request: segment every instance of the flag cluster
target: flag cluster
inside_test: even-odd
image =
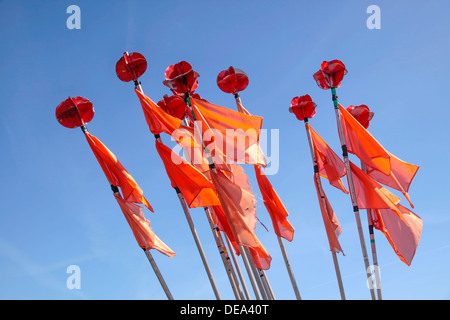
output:
[[[272,258],[256,235],[258,222],[256,202],[257,197],[242,164],[253,166],[259,192],[272,223],[274,233],[281,240],[293,241],[295,229],[288,220],[289,213],[264,171],[268,163],[260,145],[263,117],[252,115],[242,104],[238,93],[248,86],[248,78],[242,70],[232,67],[221,72],[217,79],[218,86],[225,92],[235,94],[237,111],[214,104],[202,98],[196,92],[199,74],[185,61],[169,66],[166,71],[163,83],[173,94],[156,103],[143,93],[137,78],[145,72],[147,65],[144,57],[138,53],[126,54],[116,66],[117,77],[124,81],[135,81],[135,91],[150,131],[155,137],[155,148],[162,162],[171,186],[180,194],[187,208],[205,208],[211,215],[218,229],[226,235],[238,256],[243,246],[248,250],[255,265],[260,271],[270,269]],[[338,59],[328,62],[323,62],[319,71],[313,75],[320,89],[331,89],[339,127],[339,133],[344,155],[344,161],[339,157],[309,124],[308,119],[316,116],[317,106],[308,95],[292,98],[290,111],[300,120],[304,120],[314,166],[314,183],[330,249],[334,253],[344,253],[338,239],[343,231],[321,184],[322,178],[328,180],[329,184],[355,199],[354,207],[369,210],[371,224],[385,235],[398,257],[409,266],[416,252],[422,229],[422,219],[400,203],[400,199],[385,187],[400,191],[413,209],[414,207],[408,193],[413,179],[419,168],[400,159],[389,152],[366,130],[373,115],[367,106],[351,106],[347,109],[338,104],[334,89],[340,86],[347,69]],[[82,126],[86,138],[112,189],[115,197],[140,247],[146,250],[154,249],[169,257],[176,256],[174,252],[156,236],[143,212],[145,208],[154,211],[140,187],[111,151],[98,139],[87,131],[85,124],[93,118],[92,104],[85,98],[78,97],[64,101],[57,110],[57,117],[61,124],[68,127]],[[183,154],[176,152],[161,141],[162,133],[171,136]],[[361,162],[361,168],[347,158],[349,153],[355,155]],[[347,185],[341,180],[347,176]]]

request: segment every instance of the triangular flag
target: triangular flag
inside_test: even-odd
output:
[[[319,171],[320,176],[324,178],[328,179],[329,183],[335,187],[341,190],[345,193],[348,193],[342,182],[341,178],[346,175],[346,170],[344,162],[341,159],[326,143],[309,124],[309,129],[313,143],[316,159],[318,165]]]
[[[295,229],[289,222],[287,219],[288,213],[284,205],[265,174],[262,168],[258,166],[254,166],[257,180],[261,193],[263,198],[264,204],[271,218],[275,233],[279,236],[289,241],[292,241]]]
[[[104,172],[108,180],[113,186],[120,187],[125,200],[129,202],[140,203],[146,206],[149,210],[153,212],[153,209],[149,203],[143,195],[143,192],[131,175],[127,171],[112,152],[98,139],[94,136],[86,132],[85,135],[88,142],[93,152]]]
[[[256,225],[257,221],[254,195],[228,179],[224,174],[219,171],[211,171],[211,180],[222,205],[223,210],[235,239],[238,244],[249,247],[257,247],[260,245],[255,233]]]
[[[396,206],[401,200],[383,187],[372,178],[350,161],[350,166],[352,173],[352,178],[355,190],[355,194],[358,207],[362,209],[389,209],[393,211],[402,219],[401,211]]]
[[[319,187],[317,179],[321,178],[317,175],[314,179],[316,190],[324,224],[331,251],[336,253],[340,252],[344,255],[343,251],[338,240],[339,235],[342,233],[342,229],[325,193],[323,189],[319,189]]]
[[[348,152],[354,154],[367,165],[387,175],[391,172],[390,163],[390,155],[378,141],[343,107],[339,104],[339,110],[340,110],[343,133]]]
[[[401,191],[407,200],[410,204],[413,209],[414,207],[411,201],[408,193],[410,185],[420,166],[410,164],[406,162],[401,160],[394,155],[390,154],[390,158],[391,170],[389,176],[371,167],[367,166],[367,173],[376,180],[380,183],[395,189]]]
[[[382,209],[372,210],[372,219],[374,227],[382,232],[387,238],[398,257],[406,264],[410,266],[418,245],[422,231],[423,223],[422,219],[410,210],[399,204],[397,204],[397,208],[401,212],[402,218],[401,219],[389,209]]]
[[[143,213],[141,207],[133,203],[124,200],[119,194],[115,193],[114,195],[128,223],[131,228],[134,235],[140,247],[146,250],[155,249],[160,252],[170,257],[176,256],[174,252],[164,243],[160,240],[152,230],[150,226],[150,221],[146,219]]]
[[[255,247],[249,247],[249,251],[251,255],[256,268],[264,270],[268,270],[270,267],[271,262],[272,258],[270,255],[262,245],[260,242],[259,246]]]
[[[148,97],[136,88],[134,89],[137,94],[144,112],[145,118],[150,130],[154,134],[159,134],[164,132],[170,135],[177,129],[181,127],[182,121],[177,118],[172,116],[166,112]]]
[[[155,141],[156,148],[164,164],[167,174],[171,181],[173,188],[178,187],[190,208],[211,206],[220,205],[220,202],[210,181],[203,174],[168,147],[159,142]]]
[[[266,159],[260,151],[259,140],[262,123],[262,117],[248,115],[209,103],[204,100],[192,98],[192,106],[197,121],[201,122],[201,129],[206,145],[210,150],[215,149],[220,150],[227,158],[237,162],[261,165],[266,166]]]

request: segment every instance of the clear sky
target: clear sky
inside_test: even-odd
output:
[[[220,91],[216,84],[217,73],[231,66],[243,69],[249,75],[250,85],[241,94],[243,104],[251,113],[264,117],[263,128],[279,132],[279,171],[268,177],[290,213],[289,220],[296,229],[293,242],[284,242],[303,299],[340,299],[334,268],[315,192],[312,167],[304,125],[288,112],[291,98],[309,93],[318,106],[316,115],[309,123],[339,155],[340,148],[330,91],[318,89],[312,77],[324,60],[340,59],[349,71],[337,93],[342,106],[366,104],[376,114],[368,129],[386,149],[403,160],[421,166],[409,190],[415,213],[424,220],[423,233],[411,268],[400,261],[381,232],[375,233],[384,299],[450,299],[450,283],[447,270],[450,259],[448,199],[449,113],[447,105],[450,68],[448,63],[449,41],[449,1],[253,1],[106,1],[78,1],[0,1],[1,180],[0,209],[0,299],[166,299],[146,257],[138,246],[80,129],[65,129],[55,120],[55,107],[69,96],[82,96],[92,100],[96,113],[88,127],[118,158],[136,180],[156,212],[146,212],[154,232],[178,254],[171,259],[155,251],[153,255],[175,299],[215,299],[179,203],[159,158],[132,84],[120,81],[115,74],[115,64],[125,51],[142,53],[147,59],[149,67],[141,79],[144,92],[156,102],[171,92],[163,84],[165,67],[183,60],[188,61],[200,75],[197,92],[212,103],[236,110],[233,96]],[[364,266],[350,198],[324,181],[325,190],[343,229],[340,242],[346,255],[338,257],[347,299],[371,299],[365,281]],[[244,165],[258,199],[258,217],[267,228],[257,225],[257,236],[274,259],[267,274],[277,299],[295,299],[273,229],[260,195],[252,168]],[[191,213],[222,298],[234,299],[203,210],[192,208]],[[66,8],[74,3],[81,8],[81,29],[68,30]],[[381,10],[381,29],[369,30],[366,25],[368,5],[377,4]],[[69,290],[66,285],[69,265],[78,265],[81,271],[81,289]],[[365,210],[361,210],[363,225],[367,224]],[[164,135],[163,140],[171,146],[170,137]],[[368,231],[363,227],[368,249]]]

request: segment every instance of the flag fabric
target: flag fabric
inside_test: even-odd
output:
[[[149,210],[153,212],[153,209],[150,204],[143,195],[143,192],[134,179],[127,171],[112,152],[98,139],[86,131],[85,136],[96,158],[103,170],[110,184],[120,188],[124,199],[129,202],[144,204]]]
[[[165,243],[160,240],[152,230],[150,226],[150,221],[146,219],[142,211],[142,207],[141,207],[134,203],[124,200],[117,192],[114,195],[128,223],[131,228],[134,235],[140,247],[146,250],[155,249],[165,255],[169,257],[175,256],[175,252],[172,251]]]
[[[390,159],[390,155],[380,143],[345,109],[339,104],[339,111],[340,111],[343,133],[348,152],[354,154],[368,166],[377,170],[388,176],[391,170]]]
[[[389,209],[381,209],[371,210],[372,214],[372,219],[374,227],[379,230],[385,235],[398,257],[406,264],[410,266],[418,245],[422,231],[423,223],[422,219],[413,212],[398,203],[397,207],[403,217],[401,219]]]
[[[401,213],[397,206],[400,201],[400,199],[383,187],[367,174],[350,161],[350,165],[357,203],[358,207],[362,209],[390,209],[402,219]]]
[[[266,270],[270,269],[270,265],[272,260],[272,258],[265,248],[263,246],[260,242],[257,247],[249,247],[249,251],[251,255],[256,268],[264,270]]]
[[[292,242],[295,229],[289,222],[287,218],[289,214],[284,205],[265,174],[260,166],[254,166],[257,180],[259,188],[261,192],[263,198],[264,204],[271,218],[274,230],[277,235],[278,236]]]
[[[346,175],[346,168],[344,162],[340,158],[326,143],[309,124],[307,130],[309,130],[311,134],[312,139],[314,148],[315,156],[319,170],[319,175],[324,178],[328,179],[329,183],[335,187],[339,189],[345,193],[348,193],[342,182],[341,178]]]
[[[177,187],[185,199],[190,209],[191,208],[202,207],[220,205],[220,202],[210,181],[201,172],[168,147],[159,142],[155,141],[156,148],[164,164],[168,176],[171,181],[172,187]]]
[[[229,223],[221,205],[217,206],[214,206],[208,207],[212,210],[210,211],[213,216],[214,221],[219,229],[221,231],[225,233],[234,249],[237,255],[240,255],[240,251],[237,243],[235,239]]]
[[[182,126],[180,129],[176,130],[172,136],[177,142],[179,146],[183,148],[183,151],[186,158],[192,165],[209,178],[209,170],[210,172],[209,161],[207,151],[203,147],[201,134],[194,127],[186,126]],[[224,172],[228,172],[232,170],[226,158],[222,153],[221,150],[214,149],[209,154],[216,168]]]
[[[205,144],[210,150],[217,149],[221,151],[227,158],[237,162],[261,165],[266,166],[266,160],[260,152],[259,141],[260,133],[262,125],[262,117],[248,115],[215,105],[203,100],[191,98],[193,110],[197,121],[201,122],[202,126],[201,128]]]
[[[345,255],[342,249],[338,240],[339,235],[342,233],[342,229],[330,203],[323,189],[319,187],[318,180],[320,177],[319,175],[315,175],[314,181],[322,216],[324,223],[327,236],[330,248],[331,251],[337,253],[341,252],[344,256]]]
[[[391,169],[389,175],[387,175],[375,169],[368,166],[366,167],[368,175],[369,175],[380,183],[402,192],[405,197],[410,204],[413,209],[414,207],[411,201],[408,193],[410,185],[420,166],[410,164],[406,162],[401,160],[397,157],[391,154],[390,155],[390,159]]]
[[[135,87],[135,91],[140,101],[145,117],[147,123],[151,132],[154,134],[159,134],[164,132],[170,135],[177,129],[182,125],[182,120],[172,116],[166,112],[148,97],[136,88]]]
[[[259,242],[255,234],[256,225],[257,221],[254,195],[231,181],[220,171],[211,171],[211,180],[214,187],[220,200],[223,210],[235,239],[238,244],[249,247],[259,247]]]

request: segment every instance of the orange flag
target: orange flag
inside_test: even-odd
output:
[[[93,152],[104,172],[108,180],[113,186],[120,187],[125,200],[129,202],[140,203],[146,206],[149,210],[153,212],[153,209],[149,203],[143,195],[143,192],[130,174],[126,170],[111,151],[98,139],[94,136],[86,132],[85,135],[88,142]]]
[[[237,162],[261,165],[266,166],[266,159],[260,151],[259,140],[262,123],[262,117],[248,115],[209,103],[203,100],[192,98],[192,105],[197,121],[201,122],[202,126],[201,130],[207,147],[211,149],[219,149],[227,158]]]
[[[292,241],[294,233],[294,228],[287,219],[288,213],[284,205],[276,192],[273,188],[270,182],[262,170],[260,166],[254,166],[257,180],[261,193],[263,197],[264,204],[271,218],[275,233],[279,236],[289,241]]]
[[[268,270],[270,267],[271,262],[272,258],[266,250],[262,245],[260,242],[259,246],[255,247],[249,247],[249,250],[256,268],[264,270]]]
[[[154,134],[160,134],[162,131],[170,135],[171,135],[173,131],[181,127],[182,122],[181,120],[172,116],[166,112],[162,109],[148,97],[136,88],[134,89],[137,94],[144,112],[145,118],[150,130]]]
[[[410,266],[419,242],[423,225],[422,219],[410,210],[399,204],[397,204],[397,208],[401,212],[402,218],[401,219],[389,209],[381,209],[373,210],[372,218],[374,227],[379,230],[385,235],[395,252],[402,261],[409,266]]]
[[[146,219],[143,213],[141,207],[131,202],[125,201],[119,194],[115,193],[114,195],[128,223],[131,228],[134,235],[140,247],[146,250],[155,249],[160,252],[170,257],[176,256],[174,252],[164,243],[160,240],[152,230],[150,226],[150,221]]]
[[[390,155],[378,141],[343,107],[339,105],[340,114],[344,137],[348,152],[354,154],[367,165],[389,176],[391,170],[390,159]]]
[[[155,141],[156,148],[164,164],[167,174],[171,181],[172,187],[178,187],[190,208],[210,206],[220,205],[220,202],[210,181],[203,174],[173,151],[168,147],[161,143]]]
[[[230,241],[237,255],[239,255],[240,251],[237,243],[235,239],[232,231],[225,214],[221,205],[218,206],[213,206],[209,208],[213,210],[211,210],[213,215],[214,221],[217,225],[220,231],[225,232],[225,233]]]
[[[314,180],[315,185],[321,211],[330,247],[330,250],[337,253],[340,252],[344,255],[343,251],[338,240],[339,235],[342,233],[342,229],[327,197],[323,190],[319,190],[318,181],[316,180],[321,178],[318,175]],[[320,195],[323,194],[323,197]]]
[[[389,176],[377,170],[367,166],[367,173],[376,180],[381,183],[385,185],[395,189],[401,191],[407,200],[410,204],[413,209],[414,207],[411,201],[408,192],[411,183],[419,168],[419,166],[410,164],[401,160],[394,155],[390,154],[391,170]]]
[[[341,190],[345,193],[348,193],[342,182],[341,177],[346,176],[346,170],[344,162],[338,156],[326,143],[315,131],[309,124],[308,128],[311,134],[315,152],[315,156],[319,169],[319,173],[321,177],[328,179],[329,183],[335,187]]]
[[[350,164],[357,202],[358,207],[362,209],[389,209],[393,211],[402,219],[402,215],[397,205],[401,200],[383,187],[367,174],[351,162]]]
[[[255,234],[256,225],[257,221],[254,195],[228,179],[222,172],[218,171],[217,172],[211,171],[210,173],[212,183],[216,191],[222,205],[223,210],[235,239],[238,244],[249,247],[259,247],[259,242]]]

